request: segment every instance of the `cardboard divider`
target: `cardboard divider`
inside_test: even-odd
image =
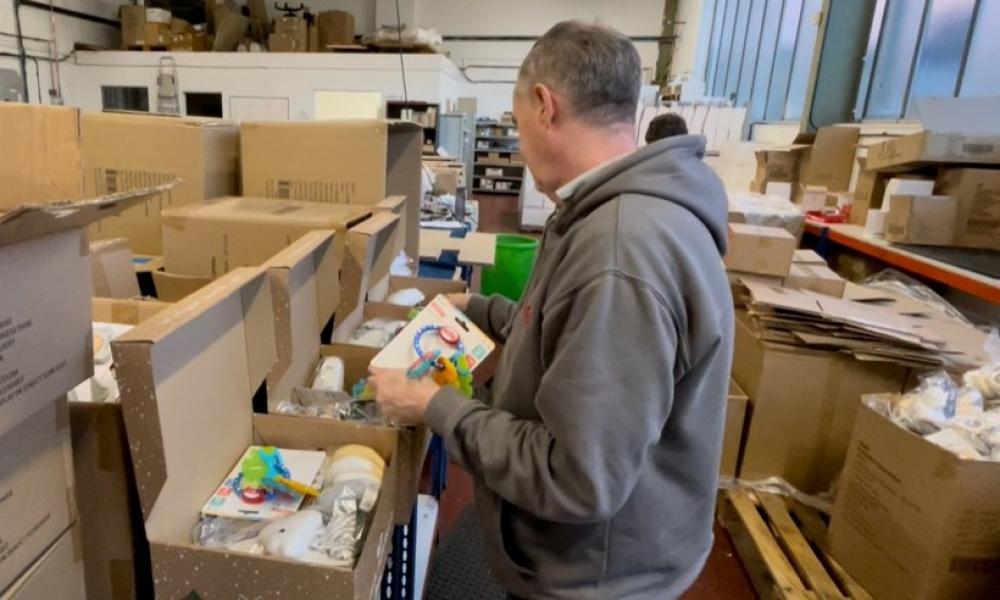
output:
[[[305,597],[370,597],[376,592],[388,553],[398,480],[396,431],[337,422],[252,414],[251,399],[264,381],[276,356],[271,286],[264,268],[240,268],[228,274],[142,324],[112,343],[119,379],[124,415],[150,547],[157,597],[180,597],[195,593],[201,597],[276,596],[293,590]],[[343,569],[197,546],[189,541],[201,507],[249,445],[260,441],[297,449],[331,449],[350,442],[371,445],[390,461],[355,569]]]
[[[139,285],[133,262],[133,258],[126,239],[122,238],[114,238],[90,243],[92,293],[95,297],[118,298],[131,298],[139,295]]]
[[[288,399],[292,388],[311,376],[320,346],[320,335],[339,304],[339,268],[334,259],[334,231],[314,231],[306,235],[264,264],[271,284],[277,354],[277,360],[268,375],[268,409],[272,410],[282,401]]]
[[[347,247],[341,271],[342,291],[340,304],[337,310],[337,319],[334,339],[336,339],[336,329],[341,329],[341,323],[356,321],[369,289],[375,284],[388,276],[393,258],[391,251],[393,235],[399,225],[399,218],[395,215],[384,212],[377,212],[369,219],[351,228],[347,233]]]

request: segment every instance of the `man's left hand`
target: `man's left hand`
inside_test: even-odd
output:
[[[369,367],[371,374],[369,381],[375,392],[376,401],[382,414],[400,425],[417,425],[424,422],[424,414],[432,398],[441,387],[429,379],[416,380],[408,378],[405,371]]]

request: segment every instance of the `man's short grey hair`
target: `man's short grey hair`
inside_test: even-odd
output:
[[[518,78],[519,91],[524,92],[539,83],[549,86],[567,99],[574,114],[579,118],[593,125],[602,126],[634,122],[641,84],[641,63],[637,50],[627,36],[606,26],[575,21],[565,21],[556,25],[538,39],[522,64]]]

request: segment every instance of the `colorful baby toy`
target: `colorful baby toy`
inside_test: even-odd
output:
[[[319,496],[319,491],[312,487],[292,480],[289,471],[282,460],[280,451],[272,446],[266,446],[257,449],[244,458],[239,475],[233,480],[232,487],[244,502],[251,504],[259,504],[277,494],[290,494],[295,492],[311,496]]]

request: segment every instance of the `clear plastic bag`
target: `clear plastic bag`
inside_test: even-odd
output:
[[[359,345],[377,348],[383,348],[406,326],[407,322],[402,320],[391,320],[376,318],[362,323],[354,332],[351,337],[351,343]]]
[[[257,538],[267,522],[266,521],[258,522],[220,517],[202,516],[193,529],[193,540],[196,544],[208,547],[229,547],[241,542]]]
[[[889,415],[896,423],[909,430],[922,435],[932,434],[944,427],[955,415],[959,388],[945,371],[936,371],[923,376],[919,385],[901,398],[890,407]]]
[[[892,269],[885,269],[861,281],[861,285],[871,288],[878,289],[901,295],[926,305],[948,316],[969,326],[974,326],[960,311],[930,288],[917,280],[899,271]]]

